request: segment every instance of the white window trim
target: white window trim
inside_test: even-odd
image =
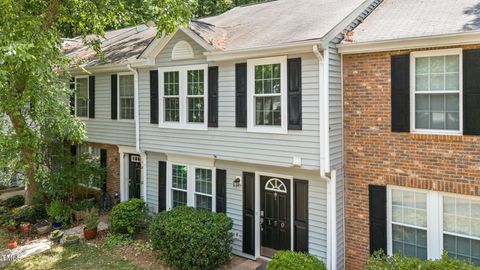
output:
[[[452,49],[433,50],[425,51],[418,51],[410,53],[410,129],[412,133],[422,134],[441,135],[463,135],[463,65],[462,48],[454,48]],[[423,91],[427,94],[432,94],[441,93],[439,94],[458,93],[459,95],[459,130],[446,130],[424,129],[415,129],[415,96],[416,92],[415,69],[415,64],[416,58],[421,57],[444,56],[448,55],[459,55],[459,91]]]
[[[200,65],[174,66],[175,67],[163,67],[158,69],[159,73],[159,128],[184,129],[208,130],[208,64],[202,64]],[[189,70],[204,70],[204,123],[192,123],[188,122],[187,85],[188,87],[187,72]],[[175,71],[179,72],[179,122],[170,122],[164,121],[164,72],[173,72]]]
[[[122,73],[117,73],[117,121],[122,122],[134,122],[135,120],[135,111],[134,114],[134,118],[132,119],[125,119],[121,118],[121,112],[120,114],[121,109],[120,96],[120,76],[132,75],[132,76],[136,75],[132,72],[120,72]],[[134,104],[135,104],[135,93],[133,96],[134,100]],[[134,106],[134,110],[136,110],[138,109]],[[134,81],[134,85],[135,83],[135,79],[133,77]],[[135,89],[135,84],[134,87]]]
[[[195,195],[197,194],[205,196],[211,196],[212,200],[212,212],[216,212],[216,167],[200,166],[192,164],[184,163],[177,162],[167,161],[167,194],[166,199],[167,201],[166,205],[168,210],[172,210],[172,190],[186,191],[181,189],[175,188],[172,187],[172,165],[187,166],[187,206],[196,207],[195,202]],[[195,168],[204,169],[208,169],[212,171],[212,195],[196,192],[195,187],[196,186],[195,179]]]
[[[89,119],[89,105],[90,101],[89,92],[89,77],[88,75],[85,75],[81,76],[75,76],[75,94],[74,92],[75,100],[75,116],[85,120],[85,119]],[[77,93],[77,79],[87,79],[87,115],[85,116],[78,116],[77,113],[77,100],[78,102]]]
[[[287,56],[280,56],[276,57],[272,57],[247,60],[247,132],[271,133],[288,134],[288,125],[287,112],[288,108],[287,77]],[[255,99],[254,95],[255,91],[255,65],[267,65],[270,64],[280,64],[280,80],[281,114],[281,126],[259,126],[255,124],[256,116]]]
[[[420,193],[423,193],[427,195],[426,207],[427,219],[427,259],[437,259],[441,258],[443,251],[443,196],[451,197],[479,200],[473,196],[462,195],[458,194],[434,191],[412,188],[396,186],[387,186],[387,254],[392,256],[392,190],[403,190]],[[458,234],[449,233],[449,234],[476,240],[480,240],[480,238]],[[407,226],[415,228],[415,226],[407,225]]]

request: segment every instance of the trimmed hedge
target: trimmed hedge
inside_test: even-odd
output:
[[[399,254],[396,254],[391,256],[387,256],[382,252],[376,252],[370,259],[366,268],[364,269],[375,270],[442,270],[446,269],[463,270],[479,270],[480,268],[472,265],[466,261],[462,261],[457,259],[449,258],[447,253],[445,251],[440,260],[422,260],[417,258],[411,257],[405,257]]]
[[[149,234],[153,248],[161,250],[161,258],[171,266],[176,268],[192,270],[217,269],[229,260],[231,256],[233,237],[231,231],[233,224],[232,220],[222,213],[214,213],[183,206],[177,207],[170,211],[159,213],[153,220],[149,229]]]
[[[301,270],[325,270],[327,269],[324,263],[319,259],[310,254],[306,253],[290,251],[278,251],[274,256],[270,262],[267,267],[268,270],[288,270],[292,269]]]
[[[137,233],[141,229],[146,227],[148,215],[148,211],[146,207],[145,202],[141,199],[130,199],[129,201],[123,202],[116,205],[112,208],[111,215],[111,225],[113,232],[118,233],[131,235]]]

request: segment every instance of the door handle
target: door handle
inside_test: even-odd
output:
[[[274,224],[275,228],[277,225],[277,221],[275,219]]]

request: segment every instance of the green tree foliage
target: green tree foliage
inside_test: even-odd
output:
[[[40,168],[50,160],[48,148],[67,145],[72,142],[80,143],[85,137],[85,126],[79,119],[71,116],[68,101],[71,91],[68,86],[69,76],[68,72],[69,60],[62,53],[62,37],[67,36],[94,34],[101,37],[109,27],[121,26],[143,22],[150,18],[154,20],[160,32],[167,33],[174,31],[177,26],[188,22],[191,16],[190,2],[182,0],[128,0],[124,1],[106,0],[0,0],[0,157],[0,168],[6,167],[25,172],[27,180],[27,204],[33,203],[33,195],[38,189],[37,174]],[[98,49],[98,40],[89,38],[88,44]]]

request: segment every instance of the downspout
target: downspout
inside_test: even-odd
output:
[[[318,59],[319,64],[318,68],[319,72],[319,128],[320,166],[320,177],[326,181],[327,187],[327,256],[327,268],[330,270],[336,269],[336,171],[334,170],[330,173],[330,177],[326,174],[330,172],[329,148],[329,106],[328,63],[328,48],[323,48],[323,55],[320,49],[324,46],[315,45],[313,48],[313,52]]]
[[[142,172],[143,198],[148,206],[147,195],[147,156],[145,152],[141,150],[140,143],[140,119],[139,114],[140,116],[139,109],[139,86],[138,71],[136,68],[132,68],[131,64],[127,64],[127,68],[134,73],[134,107],[135,129],[135,139],[136,150],[141,156],[142,168]]]

